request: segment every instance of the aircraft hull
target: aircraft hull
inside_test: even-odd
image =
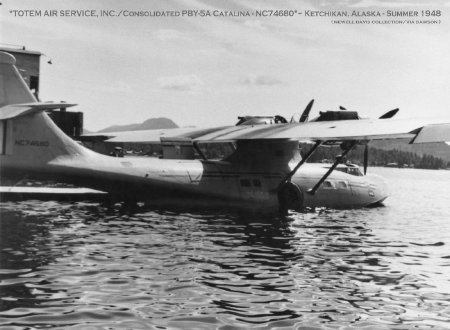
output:
[[[4,161],[2,165],[2,176],[19,178],[34,177],[41,179],[49,179],[108,192],[112,201],[142,201],[154,206],[183,206],[217,208],[230,208],[257,210],[264,212],[276,211],[279,207],[279,193],[278,186],[286,174],[286,171],[265,171],[241,168],[230,163],[218,161],[184,160],[168,160],[146,157],[115,158],[96,154],[87,161],[79,157],[59,159],[43,166],[23,165],[22,168],[12,167],[8,168]],[[327,169],[323,164],[304,164],[290,181],[298,188],[300,195],[294,206],[290,207],[296,209],[320,207],[341,208],[356,208],[368,206],[383,201],[388,195],[387,186],[383,179],[374,175],[356,176],[336,171],[324,183],[313,196],[307,192],[323,175]]]

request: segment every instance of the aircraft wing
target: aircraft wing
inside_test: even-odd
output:
[[[410,143],[419,143],[442,142],[450,141],[450,119],[436,119],[419,118],[415,119],[371,119],[313,122],[290,124],[248,126],[248,129],[238,130],[231,129],[232,127],[210,133],[199,137],[194,140],[201,142],[248,140],[257,139],[288,139],[322,141],[369,140],[407,138],[413,139]]]
[[[289,124],[226,126],[228,127],[202,128],[180,128],[100,133],[87,134],[82,136],[82,140],[102,139],[106,142],[131,143],[160,143],[162,139],[177,139],[190,140],[201,142],[221,142],[243,140],[270,139],[288,139],[318,141],[373,140],[383,139],[410,138],[412,143],[446,142],[450,140],[450,119],[436,119],[418,118],[416,119],[370,119],[312,122]]]
[[[114,132],[94,133],[86,134],[80,137],[80,141],[86,141],[105,140],[106,143],[110,142],[121,143],[136,143],[157,144],[161,143],[161,138],[188,139],[194,139],[216,131],[220,131],[224,129],[224,127],[216,127],[214,128],[182,128],[158,129]]]

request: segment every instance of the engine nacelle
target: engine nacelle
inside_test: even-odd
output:
[[[328,110],[330,111],[320,111],[320,115],[316,118],[311,120],[312,121],[326,121],[347,120],[356,120],[360,119],[359,115],[358,115],[357,111],[350,111],[346,110],[338,111],[334,111]]]
[[[276,116],[239,116],[238,118],[239,120],[236,124],[236,126],[241,125],[255,125],[272,124],[287,123],[287,120],[283,117],[279,115],[274,115]]]

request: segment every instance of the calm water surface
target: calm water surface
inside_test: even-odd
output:
[[[6,202],[1,204],[0,233],[0,328],[131,329],[450,329],[450,171],[371,169],[386,177],[391,183],[392,195],[385,203],[385,207],[357,210],[319,210],[308,213],[293,213],[286,218],[247,216],[213,212],[186,213],[150,210],[143,207],[133,212],[118,209],[108,210],[93,203],[27,202]]]

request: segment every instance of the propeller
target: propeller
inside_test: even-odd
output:
[[[364,175],[366,175],[368,166],[368,162],[369,152],[368,143],[365,144],[364,153]]]
[[[310,112],[312,108],[314,101],[314,99],[312,99],[308,104],[302,114],[299,120],[299,122],[307,122],[309,115]]]
[[[388,119],[394,117],[399,110],[399,108],[398,108],[391,110],[386,113],[380,117],[378,118],[381,119]]]

